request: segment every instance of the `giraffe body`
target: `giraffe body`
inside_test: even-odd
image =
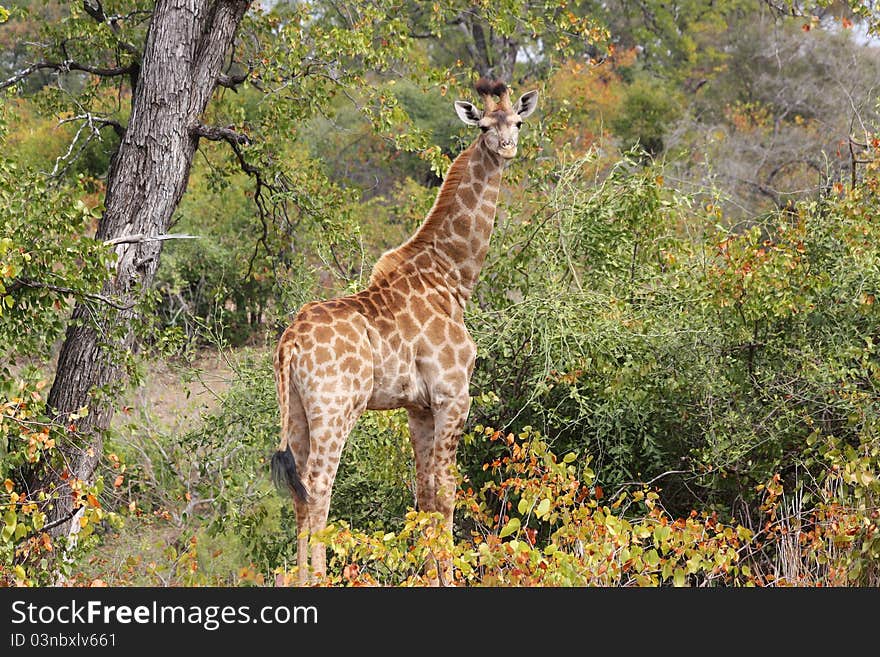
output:
[[[464,322],[464,312],[488,250],[503,167],[516,151],[517,124],[535,108],[536,92],[524,95],[513,109],[503,85],[493,83],[500,100],[497,106],[491,99],[492,83],[482,82],[487,111],[484,115],[468,103],[456,102],[456,110],[466,123],[479,124],[485,132],[453,162],[429,216],[413,237],[401,246],[383,255],[374,267],[368,288],[353,295],[306,304],[281,336],[274,356],[281,415],[281,444],[273,459],[273,474],[290,488],[295,502],[299,535],[298,558],[300,583],[307,581],[308,534],[322,530],[326,525],[331,492],[345,440],[363,411],[406,408],[417,473],[417,504],[421,510],[440,512],[451,536],[456,480],[454,468],[457,444],[470,407],[469,383],[477,351]],[[325,546],[315,542],[311,549],[311,567],[315,574],[326,571]],[[451,564],[442,564],[439,576],[451,582]]]

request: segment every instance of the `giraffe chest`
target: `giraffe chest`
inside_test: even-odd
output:
[[[450,322],[439,315],[430,315],[407,329],[406,323],[384,334],[376,328],[370,336],[374,348],[373,371],[373,389],[368,408],[377,410],[405,407],[429,408],[439,398],[467,389],[475,354],[474,344],[463,324]]]

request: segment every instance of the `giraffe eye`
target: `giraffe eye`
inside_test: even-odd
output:
[[[521,121],[518,121],[514,124],[517,129],[520,129],[523,124],[523,121],[519,120]]]
[[[489,128],[488,126],[481,125],[479,126],[481,130],[481,131],[485,133],[486,132],[490,129]]]

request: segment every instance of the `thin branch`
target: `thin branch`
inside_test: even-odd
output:
[[[194,135],[208,139],[212,141],[225,141],[234,146],[250,144],[250,140],[245,134],[237,132],[228,127],[210,126],[200,123],[191,128]]]
[[[114,77],[128,74],[136,67],[132,65],[110,68],[94,66],[73,61],[66,60],[62,62],[53,62],[43,61],[35,63],[19,71],[4,81],[0,83],[0,90],[10,87],[37,71],[49,69],[64,73],[75,71],[80,71],[103,77]]]
[[[217,85],[222,87],[229,88],[237,92],[238,86],[244,83],[250,75],[250,69],[246,72],[241,74],[235,75],[220,74],[217,79]]]
[[[46,289],[62,293],[91,299],[102,302],[118,310],[126,311],[133,308],[136,304],[123,305],[112,299],[102,294],[85,292],[71,288],[23,278],[15,278],[6,291],[11,291],[23,287],[27,287],[33,289]]]
[[[266,182],[259,168],[255,167],[246,160],[240,146],[250,144],[250,138],[227,127],[209,126],[199,123],[191,128],[194,135],[214,141],[224,141],[230,145],[243,171],[254,178],[255,182],[254,200],[257,206],[259,219],[262,225],[262,235],[255,246],[253,254],[250,259],[246,279],[250,277],[260,244],[262,244],[267,253],[271,252],[268,243],[268,226],[266,218],[269,214],[263,194],[264,190],[277,191],[277,187]]]
[[[71,520],[74,516],[82,510],[82,507],[76,507],[64,517],[55,520],[45,525],[40,529],[32,532],[23,537],[17,545],[21,545],[40,533],[44,533]]]
[[[114,131],[121,139],[125,134],[125,128],[118,122],[112,119],[96,116],[87,111],[83,113],[60,121],[58,126],[79,120],[83,122],[77,130],[65,153],[57,157],[52,172],[47,174],[50,178],[61,177],[79,158],[94,138],[103,141],[100,134],[101,129],[108,126],[113,127]],[[90,132],[81,144],[80,137],[87,126]],[[79,148],[74,155],[73,150],[79,144]],[[58,170],[62,163],[65,163],[64,169]],[[79,103],[74,101],[82,109]]]

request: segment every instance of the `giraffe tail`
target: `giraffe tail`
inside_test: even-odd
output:
[[[309,501],[309,495],[299,475],[293,454],[289,446],[285,449],[276,451],[271,458],[271,472],[273,481],[280,491],[286,490],[300,500],[307,502]]]

